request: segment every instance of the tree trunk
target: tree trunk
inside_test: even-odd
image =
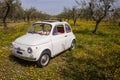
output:
[[[7,3],[5,16],[3,16],[3,20],[4,28],[4,32],[6,33],[8,28],[7,25],[6,19],[7,19],[8,14],[10,10],[10,5]]]
[[[24,16],[23,19],[24,23],[26,20],[26,18]]]
[[[92,33],[95,34],[97,33],[99,22],[100,24],[100,21],[96,21],[96,25],[95,28]]]
[[[27,16],[27,21],[29,25],[30,22],[30,18],[31,17]]]
[[[76,23],[77,19],[74,19],[74,25],[76,28]]]
[[[118,26],[120,26],[120,22],[119,21]]]
[[[16,23],[16,18],[14,16],[14,23]]]
[[[4,33],[6,33],[8,28],[7,27],[6,19],[3,19],[4,29]]]

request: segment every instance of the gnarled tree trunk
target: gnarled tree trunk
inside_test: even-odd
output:
[[[97,33],[98,28],[100,21],[96,21],[95,29],[94,29],[92,33],[95,34]]]
[[[120,22],[119,21],[118,26],[120,26]]]
[[[6,34],[7,30],[8,29],[6,20],[9,12],[10,10],[10,6],[7,2],[6,4],[6,8],[5,15],[3,17],[4,31]]]

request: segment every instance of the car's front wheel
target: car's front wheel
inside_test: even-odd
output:
[[[40,57],[38,61],[37,62],[38,66],[41,67],[47,66],[50,60],[50,52],[48,51],[43,51],[43,52]]]

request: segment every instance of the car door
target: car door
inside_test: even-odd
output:
[[[65,46],[66,44],[65,48],[67,49],[70,48],[72,40],[72,36],[73,36],[71,28],[69,24],[65,24]]]
[[[60,25],[55,25],[54,29],[53,30],[53,36],[51,37],[53,49],[53,55],[55,55],[65,50],[65,32],[64,25],[62,24],[58,24]]]

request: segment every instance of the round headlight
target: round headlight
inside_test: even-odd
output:
[[[32,48],[29,47],[27,51],[29,52],[27,53],[32,53]]]

